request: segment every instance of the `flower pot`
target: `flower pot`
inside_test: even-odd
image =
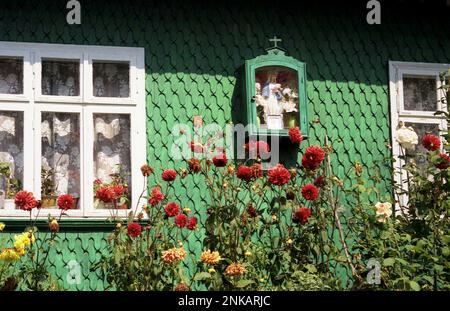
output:
[[[100,200],[96,198],[94,201],[94,207],[97,209],[115,209],[113,203],[105,203]],[[128,209],[128,202],[124,202],[123,204],[118,204],[116,209]]]
[[[43,196],[41,200],[41,208],[55,208],[57,205],[57,196],[52,195],[50,196]]]

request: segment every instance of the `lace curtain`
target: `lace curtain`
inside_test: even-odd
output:
[[[5,94],[23,94],[23,60],[18,58],[0,58],[0,93]]]
[[[23,112],[7,111],[0,111],[0,162],[4,162],[9,163],[13,177],[22,182],[23,178],[23,166],[24,162],[23,147]],[[5,179],[0,177],[0,190],[5,191]]]
[[[50,61],[42,61],[42,94],[45,95],[74,96],[79,96],[79,71],[80,65],[78,61]]]
[[[437,90],[436,79],[432,77],[404,77],[403,80],[404,106],[406,110],[433,111],[437,110]]]
[[[41,142],[42,140],[42,168],[47,170],[51,169],[54,173],[53,177],[56,193],[58,195],[67,193],[78,197],[80,193],[80,138],[79,115],[76,113],[64,113],[44,112],[42,115],[41,131],[42,135]]]
[[[94,96],[99,97],[119,97],[124,98],[129,97],[129,63],[116,63],[94,62],[93,65],[93,90]]]
[[[416,164],[421,166],[427,164],[427,150],[423,147],[421,143],[424,135],[428,133],[431,133],[438,136],[439,134],[439,125],[437,124],[414,123],[410,122],[405,122],[405,126],[409,127],[411,126],[417,134],[419,143],[416,145],[414,150],[406,150],[406,155],[414,157]]]
[[[111,178],[110,174],[119,173],[121,168],[123,172],[130,173],[131,168],[130,147],[130,116],[125,114],[94,114],[94,174],[95,178],[101,179],[105,183],[111,182]],[[131,188],[131,179],[127,175],[126,181]]]

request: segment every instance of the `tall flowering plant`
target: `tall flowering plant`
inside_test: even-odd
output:
[[[58,197],[57,204],[60,210],[59,218],[48,217],[48,230],[39,231],[36,225],[41,211],[41,205],[40,201],[36,200],[32,192],[25,191],[19,191],[15,196],[14,202],[19,209],[29,213],[29,226],[25,229],[23,233],[15,235],[13,244],[10,247],[0,248],[0,287],[6,290],[13,290],[19,286],[23,289],[32,290],[52,290],[58,287],[56,282],[52,275],[48,272],[47,265],[47,260],[49,255],[50,249],[58,243],[59,222],[67,210],[72,208],[74,203],[74,198],[70,195],[66,194]],[[35,209],[38,210],[35,217],[32,216]],[[5,226],[0,223],[1,232]]]
[[[182,208],[174,197],[175,192],[173,183],[177,178],[178,172],[172,169],[165,169],[161,175],[162,182],[152,186],[148,195],[145,195],[147,191],[147,178],[155,172],[149,165],[143,165],[141,169],[145,185],[140,199],[144,198],[148,202],[142,205],[138,202],[135,207],[129,214],[127,219],[115,218],[115,229],[108,238],[108,244],[100,261],[93,266],[92,270],[99,270],[107,281],[111,289],[122,290],[167,290],[186,289],[188,285],[187,275],[182,264],[187,260],[187,246],[184,242],[197,227],[197,217],[192,214],[190,208]]]

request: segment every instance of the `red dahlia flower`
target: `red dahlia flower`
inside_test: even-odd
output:
[[[435,135],[431,134],[427,134],[423,136],[422,143],[423,147],[430,151],[435,151],[439,149],[441,145],[440,138]]]
[[[103,188],[99,188],[96,192],[96,198],[105,203],[109,203],[113,201],[115,197],[115,192],[109,187],[101,187]]]
[[[191,217],[188,222],[187,227],[189,230],[193,230],[197,227],[198,219],[195,217]]]
[[[303,196],[305,200],[316,200],[318,197],[319,192],[317,187],[315,185],[311,184],[308,184],[302,187],[302,196]]]
[[[245,165],[240,165],[237,170],[236,175],[238,178],[246,182],[250,182],[252,180],[253,176],[253,172],[251,168]]]
[[[262,170],[262,165],[259,163],[255,163],[250,167],[252,171],[252,177],[253,179],[257,179],[263,175]]]
[[[184,228],[186,226],[187,222],[187,216],[184,214],[180,214],[176,216],[174,222],[176,226],[180,228]]]
[[[305,207],[301,207],[303,208],[299,208],[294,211],[292,219],[294,223],[305,225],[308,220],[308,219],[311,215],[311,210]]]
[[[258,157],[264,157],[269,153],[270,149],[269,145],[264,141],[249,141],[249,142],[245,144],[245,149],[247,153],[251,155],[255,155]]]
[[[161,192],[159,187],[153,187],[151,191],[151,195],[149,199],[149,204],[153,206],[153,207],[155,206],[164,199],[164,194]]]
[[[304,156],[303,154],[302,163],[303,167],[309,170],[315,170],[319,167],[321,163],[325,158],[325,153],[323,149],[321,147],[317,146],[311,146],[306,149]]]
[[[221,153],[217,155],[212,159],[214,165],[217,167],[222,167],[226,166],[226,165],[228,161],[225,153]]]
[[[199,173],[201,170],[201,164],[199,160],[195,158],[192,158],[187,161],[189,168],[189,170],[193,173]]]
[[[292,143],[299,144],[303,141],[303,137],[301,132],[299,128],[300,127],[294,127],[289,129],[289,137]]]
[[[58,198],[57,203],[58,207],[62,210],[66,210],[71,209],[74,203],[74,198],[69,194],[65,194],[63,195],[62,195]]]
[[[143,176],[147,177],[151,175],[153,172],[154,171],[153,168],[146,164],[142,166],[141,167],[141,171]]]
[[[21,209],[26,211],[30,211],[37,206],[37,202],[32,192],[23,191],[19,191],[15,196],[15,204]]]
[[[435,165],[436,167],[437,168],[443,170],[448,169],[446,168],[450,167],[450,157],[447,155],[443,153],[441,153],[439,154],[440,158],[439,163]]]
[[[268,171],[268,180],[271,184],[280,186],[285,184],[289,182],[291,177],[290,173],[289,172],[282,164],[278,164],[276,167],[272,168]]]
[[[132,223],[129,223],[127,228],[127,232],[130,237],[138,237],[141,233],[142,229],[140,225],[139,224],[135,222],[130,222]]]
[[[111,188],[114,193],[116,198],[122,196],[126,192],[127,188],[126,186],[122,185],[118,184],[120,185],[115,185],[111,186]]]
[[[167,204],[164,210],[167,217],[173,217],[180,213],[180,207],[177,203],[173,202]]]
[[[165,169],[162,174],[162,178],[164,181],[171,182],[175,180],[177,175],[177,172],[175,170],[171,169]]]
[[[249,204],[247,207],[247,212],[250,217],[255,218],[257,216],[257,212],[255,208],[254,208],[252,204]]]

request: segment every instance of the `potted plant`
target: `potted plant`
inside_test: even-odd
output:
[[[125,178],[126,174],[119,168],[120,173],[116,173],[110,174],[111,179],[111,183],[105,183],[98,179],[94,180],[94,204],[95,208],[100,209],[129,209],[130,195],[129,188]]]
[[[56,189],[55,184],[53,178],[53,171],[50,167],[50,169],[41,168],[41,207],[44,208],[52,208],[56,206],[57,200]]]
[[[0,162],[0,175],[4,184],[4,189],[0,195],[0,208],[9,209],[15,209],[14,198],[15,194],[21,189],[21,183],[17,178],[13,177],[10,165],[10,163],[4,162]]]

